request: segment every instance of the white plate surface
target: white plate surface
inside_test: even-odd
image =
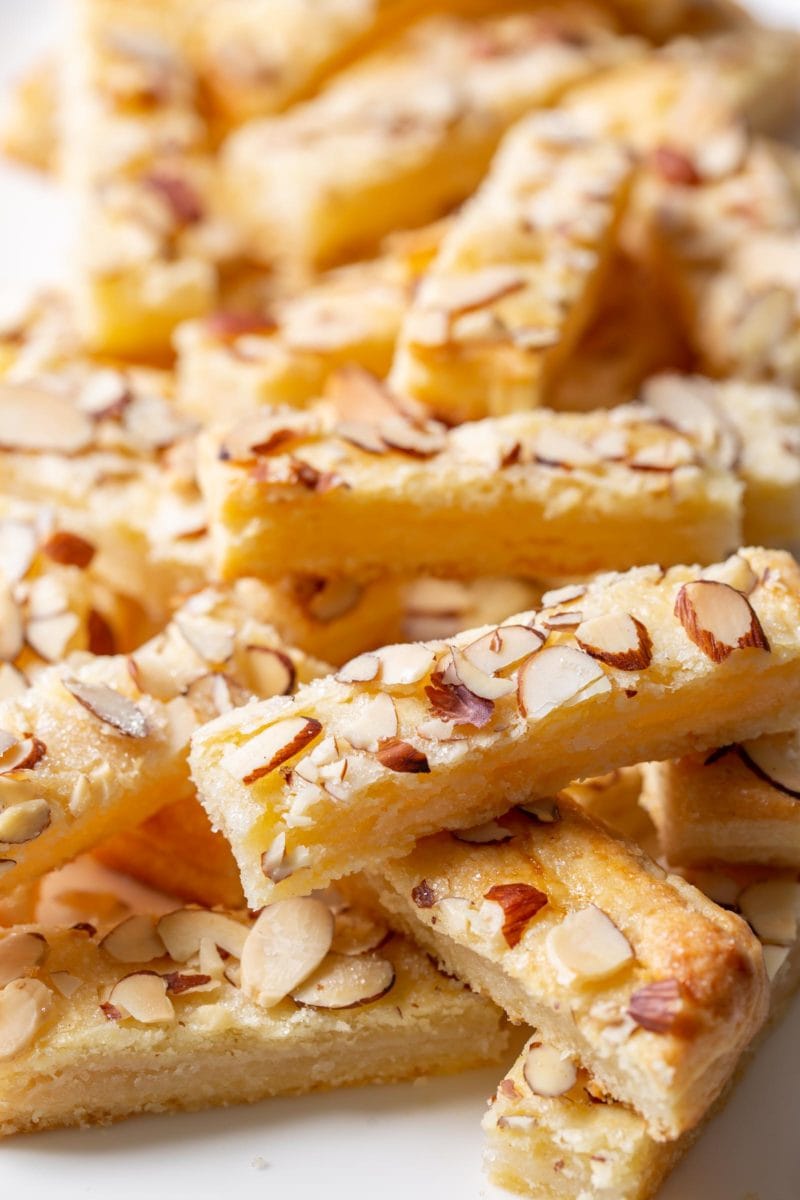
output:
[[[384,1088],[366,1088],[191,1115],[141,1118],[109,1129],[57,1132],[0,1144],[0,1200],[85,1200],[215,1200],[219,1197],[321,1200],[502,1200],[507,1194],[490,1188],[482,1178],[480,1118],[501,1073],[499,1068],[448,1079]],[[760,1052],[724,1113],[712,1123],[664,1188],[659,1200],[800,1200],[800,1000]],[[0,168],[0,288],[56,281],[66,273],[68,224],[65,208],[53,188],[4,164]],[[63,0],[0,0],[0,88],[5,88],[42,49],[57,43]],[[800,0],[763,0],[758,9],[771,18],[800,24]]]

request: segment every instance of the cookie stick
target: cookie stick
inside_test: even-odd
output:
[[[481,575],[562,578],[650,562],[656,537],[659,558],[665,565],[691,558],[711,562],[739,543],[739,483],[728,460],[723,465],[715,448],[709,455],[694,438],[666,428],[663,421],[634,408],[582,415],[541,411],[491,418],[446,431],[436,423],[409,416],[386,395],[382,411],[354,422],[329,412],[264,414],[200,439],[198,472],[209,511],[217,568],[222,577],[281,578],[289,563],[293,572],[328,576],[341,573],[361,581],[387,574],[433,573],[452,577]]]
[[[142,1112],[189,1110],[367,1082],[385,1082],[462,1070],[496,1061],[508,1045],[502,1016],[494,1006],[438,972],[423,953],[397,936],[377,948],[387,933],[364,912],[338,901],[336,917],[321,900],[306,898],[254,921],[239,913],[184,908],[158,920],[134,915],[100,940],[86,931],[21,925],[0,940],[0,1135],[74,1125],[104,1124]],[[268,959],[274,942],[286,988],[275,987],[276,958]]]
[[[395,389],[427,405],[437,415],[454,422],[528,409],[547,399],[553,375],[573,350],[599,304],[633,174],[633,161],[619,142],[589,134],[580,123],[558,112],[534,115],[518,123],[506,137],[480,190],[453,222],[404,319],[390,380]]]
[[[42,670],[27,691],[0,704],[0,851],[3,892],[41,875],[112,835],[138,824],[160,808],[190,793],[185,754],[190,733],[199,723],[257,695],[288,692],[300,681],[308,681],[326,668],[283,644],[273,629],[254,618],[232,595],[210,589],[187,600],[167,629],[131,655],[78,659]]]
[[[468,827],[491,818],[535,794],[548,795],[578,778],[785,728],[793,722],[800,697],[797,676],[800,576],[793,560],[784,553],[748,549],[715,569],[716,580],[703,580],[701,568],[643,568],[544,597],[547,607],[444,642],[393,647],[355,660],[337,674],[300,689],[295,698],[257,704],[208,724],[193,737],[192,774],[213,824],[229,837],[250,905],[309,890],[387,856],[408,852],[418,838],[444,828]],[[747,598],[735,589],[744,565],[760,582]]]
[[[418,22],[381,52],[370,55],[340,75],[314,99],[280,116],[247,123],[231,135],[222,150],[222,167],[228,199],[258,259],[301,278],[312,269],[370,254],[388,232],[430,222],[465,198],[479,182],[504,131],[526,111],[553,103],[571,84],[638,51],[638,42],[616,36],[607,12],[583,3],[472,20],[441,16]]]
[[[586,1069],[546,1047],[537,1033],[501,1084],[483,1123],[487,1139],[486,1166],[492,1181],[517,1193],[534,1195],[541,1200],[572,1200],[576,1194],[592,1195],[593,1200],[648,1200],[700,1134],[708,1120],[720,1110],[764,1037],[782,1016],[788,1002],[800,983],[800,946],[793,906],[799,890],[796,877],[760,868],[748,873],[725,867],[718,874],[692,877],[699,887],[721,903],[749,908],[755,896],[768,899],[762,918],[781,921],[787,931],[780,946],[770,939],[776,935],[766,924],[756,925],[770,979],[770,1019],[747,1049],[736,1072],[702,1123],[672,1143],[655,1143],[641,1117],[609,1096]],[[657,1008],[650,1014],[658,1020]]]

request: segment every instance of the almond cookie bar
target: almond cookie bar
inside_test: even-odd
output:
[[[636,52],[633,43],[614,34],[606,13],[586,4],[570,4],[473,21],[439,15],[414,25],[392,44],[342,73],[318,97],[281,116],[254,121],[234,133],[223,148],[222,163],[230,206],[249,236],[254,255],[269,266],[275,262],[294,274],[369,253],[389,231],[433,221],[468,195],[479,182],[506,128],[530,109],[550,104],[571,84]]]
[[[739,543],[740,482],[714,446],[708,453],[696,437],[667,428],[662,419],[637,408],[583,415],[542,410],[487,419],[450,430],[418,416],[373,386],[363,412],[264,413],[200,440],[198,473],[209,511],[217,568],[222,577],[281,578],[287,571],[328,576],[339,573],[366,580],[387,573],[561,578],[652,561],[655,537],[661,563],[670,564],[693,557],[710,563]]]
[[[719,1093],[741,1053],[765,1019],[767,987],[760,946],[743,921],[715,907],[677,877],[670,877],[633,847],[609,835],[564,796],[542,805],[543,817],[520,810],[474,830],[441,834],[420,843],[408,858],[385,864],[379,898],[386,909],[449,969],[500,1004],[514,1020],[534,1026],[544,1042],[585,1064],[608,1092],[641,1113],[656,1140],[670,1140],[695,1125]],[[647,1011],[654,998],[668,996],[661,1029],[654,1030]]]
[[[208,590],[189,599],[175,615],[167,629],[130,655],[78,658],[41,670],[28,690],[0,704],[0,887],[4,892],[37,877],[118,832],[138,824],[159,809],[192,792],[187,781],[186,750],[190,734],[198,724],[256,696],[286,693],[324,671],[324,666],[285,646],[272,628],[255,619],[238,604],[235,594]]]
[[[548,1044],[536,1033],[497,1091],[483,1124],[487,1137],[486,1167],[493,1182],[517,1193],[534,1195],[541,1200],[575,1200],[576,1196],[602,1200],[648,1200],[700,1133],[705,1123],[670,1144],[654,1141],[641,1117],[606,1093],[589,1071]],[[795,908],[800,891],[796,878],[761,869],[748,876],[730,869],[693,878],[696,885],[726,906],[748,908],[760,895],[768,899],[769,921],[780,921],[785,927],[777,944],[774,931],[760,922],[753,927],[761,942],[770,983],[770,1022],[751,1043],[735,1075],[708,1116],[717,1112],[770,1027],[782,1016],[787,1003],[800,983],[800,955]],[[670,1017],[670,996],[654,996],[639,1013],[656,1033]]]
[[[782,730],[793,724],[800,701],[797,628],[800,615],[800,570],[788,554],[746,549],[704,576],[700,567],[642,568],[544,596],[544,607],[444,642],[410,644],[360,656],[334,675],[299,689],[295,697],[254,705],[209,723],[193,738],[192,771],[204,808],[231,843],[250,905],[307,890],[392,855],[408,852],[418,838],[445,828],[468,828],[536,795],[547,795],[582,777]]]
[[[421,1075],[457,1071],[496,1061],[508,1045],[502,1015],[494,1006],[443,975],[410,942],[392,936],[367,913],[336,897],[331,906],[310,896],[265,910],[256,921],[234,912],[180,909],[157,920],[141,915],[129,917],[100,940],[90,929],[53,930],[46,926],[20,926],[0,938],[0,1135],[64,1126],[106,1123],[142,1112],[198,1109],[338,1086],[414,1078]]]
[[[390,380],[397,391],[421,401],[437,415],[454,422],[528,409],[547,397],[552,374],[572,351],[596,309],[613,252],[632,176],[633,162],[622,144],[589,134],[581,124],[558,111],[530,116],[517,124],[504,139],[484,184],[446,232],[439,252],[422,282],[403,324]]]

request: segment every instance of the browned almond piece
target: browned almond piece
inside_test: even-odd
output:
[[[533,449],[533,454],[536,461],[542,465],[567,469],[596,466],[599,460],[596,452],[578,439],[554,429],[544,428],[537,433]]]
[[[143,712],[131,701],[113,689],[103,684],[91,684],[75,678],[62,679],[63,686],[79,703],[101,721],[125,736],[140,739],[147,737],[149,732],[147,721]]]
[[[335,953],[351,956],[356,956],[374,951],[384,944],[391,934],[389,928],[370,914],[362,910],[354,909],[347,909],[335,914],[334,934],[330,949]]]
[[[548,713],[561,705],[569,702],[588,690],[592,691],[609,690],[611,686],[602,669],[592,657],[579,649],[569,646],[558,645],[541,649],[523,662],[518,672],[518,700],[522,714],[531,719],[540,719]]]
[[[136,972],[125,977],[115,984],[108,997],[108,1002],[124,1016],[127,1015],[142,1024],[154,1024],[171,1023],[175,1018],[174,1008],[167,994],[167,982],[164,977],[152,972]]]
[[[0,1061],[6,1061],[16,1056],[30,1045],[45,1024],[52,1005],[52,992],[38,980],[30,978],[14,980],[0,990]]]
[[[458,840],[470,844],[487,844],[498,843],[510,840],[514,836],[511,832],[497,821],[493,820],[471,828],[452,831],[452,836]]]
[[[10,744],[4,741],[7,736],[4,731],[0,731],[0,775],[20,770],[32,769],[46,753],[46,745],[36,737],[29,737],[17,742],[12,738]]]
[[[117,653],[117,645],[116,636],[112,627],[103,614],[93,608],[88,611],[87,622],[87,628],[88,648],[91,653],[98,656],[109,656]]]
[[[30,523],[9,518],[0,521],[0,563],[2,563],[2,573],[7,583],[12,584],[22,580],[30,569],[36,554],[38,541],[36,531]]]
[[[52,533],[42,546],[42,552],[53,561],[66,565],[73,565],[83,569],[89,566],[95,554],[95,548],[92,543],[79,535],[65,530],[60,530]]]
[[[571,1090],[577,1081],[577,1070],[573,1062],[554,1048],[540,1043],[533,1043],[528,1050],[523,1067],[523,1075],[532,1093],[543,1097],[556,1098]]]
[[[692,642],[715,663],[723,662],[736,648],[754,648],[769,651],[770,647],[758,618],[747,598],[727,584],[710,580],[698,580],[682,586],[677,595],[674,611]]]
[[[646,985],[634,992],[631,996],[627,1014],[641,1027],[654,1033],[669,1033],[675,1031],[680,1023],[683,1004],[680,983],[675,979],[664,979]]]
[[[633,951],[626,937],[603,911],[593,904],[568,915],[548,933],[546,942],[548,954],[560,972],[570,980],[590,981],[604,978],[615,973],[633,960]]]
[[[321,723],[315,719],[303,717],[291,717],[269,726],[239,749],[230,754],[227,764],[232,773],[241,776],[243,784],[251,784],[278,768],[306,748],[322,731]]]
[[[291,658],[283,651],[270,647],[248,644],[242,655],[244,670],[248,684],[254,694],[262,698],[288,694],[294,687],[296,679],[296,671]]]
[[[467,687],[461,683],[447,682],[444,673],[435,673],[425,691],[436,718],[445,722],[451,722],[455,725],[471,725],[477,728],[483,728],[491,720],[494,710],[494,701],[477,696]]]
[[[381,743],[377,752],[377,758],[381,765],[391,770],[402,773],[430,773],[430,767],[426,755],[401,739],[391,738]]]
[[[287,996],[319,967],[330,950],[334,931],[334,916],[324,903],[311,897],[297,897],[278,902],[264,909],[247,937],[241,957],[241,988],[246,996],[264,1008],[271,1008]]]
[[[513,948],[519,943],[529,922],[548,902],[547,896],[537,888],[521,882],[507,884],[495,885],[484,894],[485,900],[498,903],[503,910],[504,918],[502,933],[509,947]]]
[[[171,972],[164,975],[167,987],[168,996],[184,995],[190,993],[210,991],[216,990],[219,985],[218,981],[213,980],[209,974],[203,973],[191,973]]]
[[[84,449],[91,444],[93,437],[92,422],[68,398],[30,385],[2,383],[0,387],[0,446],[10,450],[72,454]]]
[[[201,941],[206,939],[226,953],[240,959],[248,932],[248,927],[224,914],[202,909],[186,909],[177,910],[162,917],[157,924],[157,932],[169,955],[175,962],[185,962],[199,953]]]
[[[15,845],[23,844],[33,840],[47,829],[51,821],[50,805],[43,799],[34,799],[14,804],[0,811],[0,843]]]
[[[446,445],[444,428],[428,423],[425,428],[419,428],[400,416],[384,420],[379,427],[380,436],[387,446],[397,451],[419,458],[431,458],[442,452]]]
[[[631,671],[645,670],[652,660],[652,643],[648,630],[638,619],[627,613],[615,611],[583,622],[578,626],[575,636],[579,646],[593,657],[617,669]]]
[[[155,927],[154,917],[142,914],[136,914],[122,921],[104,937],[100,944],[109,956],[116,961],[124,963],[147,963],[164,956],[166,952],[164,944]]]
[[[737,748],[742,761],[755,775],[782,793],[800,801],[800,763],[797,746],[797,738],[795,732],[782,734],[768,735],[754,741],[740,744]]]
[[[9,933],[0,938],[0,987],[27,975],[43,962],[48,948],[45,938],[39,934],[18,931]]]
[[[312,976],[290,994],[297,1003],[315,1008],[332,1009],[342,1009],[355,1007],[377,1001],[389,991],[395,982],[394,966],[387,960],[369,955],[354,957],[330,953]]]
[[[248,462],[279,450],[283,451],[290,443],[303,437],[307,430],[300,421],[295,424],[289,423],[277,414],[266,412],[249,416],[236,424],[226,435],[224,445],[219,453],[222,459],[240,462]]]
[[[495,631],[486,634],[463,649],[463,658],[488,675],[495,674],[519,662],[540,649],[544,641],[544,635],[538,631],[521,625],[499,626]]]

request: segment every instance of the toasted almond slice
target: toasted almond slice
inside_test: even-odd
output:
[[[42,935],[29,932],[16,931],[0,937],[0,987],[27,975],[43,962],[48,949],[47,942]]]
[[[380,663],[380,680],[386,686],[404,686],[413,684],[424,678],[433,665],[435,657],[433,649],[422,644],[409,643],[387,646],[375,651],[374,655]]]
[[[343,735],[355,749],[376,751],[381,741],[396,737],[398,730],[398,717],[393,699],[387,693],[379,693],[374,696],[368,697],[357,706],[353,706],[353,717],[344,723],[342,730]]]
[[[186,688],[184,693],[185,697],[199,721],[204,722],[212,719],[235,708],[247,703],[254,698],[253,693],[238,684],[234,679],[222,672],[210,671],[193,680]]]
[[[446,311],[438,309],[412,308],[407,315],[403,330],[404,336],[409,345],[421,347],[440,347],[448,345],[451,339],[451,321]]]
[[[245,648],[241,658],[248,685],[254,694],[262,698],[288,694],[293,690],[296,680],[296,671],[291,658],[285,652],[271,647],[249,644]]]
[[[92,543],[79,535],[66,530],[55,530],[42,545],[42,552],[53,561],[61,564],[77,566],[81,569],[86,569],[94,557],[96,550]]]
[[[430,684],[426,686],[425,693],[435,714],[435,719],[447,722],[452,722],[454,726],[470,725],[480,729],[488,724],[494,713],[494,701],[477,695],[461,682],[453,667],[453,660],[451,655],[447,666],[433,674]],[[467,664],[470,671],[482,675],[483,673]]]
[[[447,444],[444,429],[430,422],[422,429],[399,415],[383,421],[378,428],[379,434],[388,447],[416,458],[431,458],[442,452]]]
[[[27,689],[27,681],[23,673],[10,663],[0,661],[0,702],[21,696]]]
[[[454,317],[486,307],[524,288],[526,284],[525,277],[515,267],[496,265],[465,273],[437,277],[431,276],[426,282],[424,308],[431,311],[441,310]]]
[[[100,944],[109,956],[116,961],[128,964],[133,963],[147,963],[164,956],[166,952],[164,944],[155,927],[155,920],[151,915],[137,914],[124,920],[108,933]]]
[[[578,609],[561,612],[549,613],[545,613],[541,615],[541,621],[544,628],[548,630],[571,629],[577,629],[583,621],[583,613]]]
[[[138,739],[147,738],[149,731],[148,724],[144,714],[134,703],[107,685],[101,684],[93,684],[74,678],[62,678],[62,685],[80,704],[101,721],[125,736]]]
[[[126,976],[114,985],[108,997],[108,1002],[124,1016],[126,1014],[141,1024],[160,1024],[171,1023],[175,1018],[174,1008],[167,994],[167,980],[159,974],[151,972],[137,972]]]
[[[74,995],[84,986],[84,981],[68,972],[64,971],[54,971],[50,973],[50,980],[55,988],[65,999],[69,999]]]
[[[769,651],[770,646],[757,616],[746,597],[727,584],[709,580],[698,580],[682,586],[677,594],[674,611],[691,641],[715,663],[721,663],[737,648],[754,648]]]
[[[582,622],[577,629],[575,636],[578,645],[593,657],[617,669],[628,671],[645,670],[652,660],[652,642],[647,628],[636,618],[626,612],[612,612]]]
[[[12,738],[9,743],[5,739],[11,735],[6,735],[4,731],[0,731],[0,775],[8,774],[15,771],[33,769],[46,753],[46,747],[38,738],[30,737],[17,741]]]
[[[450,662],[445,672],[446,680],[452,673],[452,681],[463,684],[474,695],[482,699],[494,701],[514,692],[515,684],[513,680],[499,678],[476,665],[456,648],[452,648],[450,656]]]
[[[221,451],[221,458],[238,462],[247,462],[276,451],[284,452],[292,442],[306,435],[310,430],[310,426],[304,425],[302,421],[295,422],[276,412],[260,412],[244,419],[226,433],[224,446]]]
[[[271,1008],[282,1000],[317,969],[330,949],[334,930],[334,916],[324,902],[308,897],[294,897],[271,905],[264,909],[247,937],[241,957],[241,987],[246,996],[264,1008]]]
[[[377,679],[381,664],[376,654],[372,653],[364,653],[349,661],[337,672],[336,677],[340,682],[347,683],[370,682]]]
[[[46,1021],[52,1005],[52,992],[37,979],[17,979],[0,990],[0,1061],[7,1061],[28,1047],[34,1040]]]
[[[198,955],[200,971],[211,980],[221,982],[224,976],[224,961],[217,946],[212,939],[202,937],[200,941]]]
[[[573,1061],[554,1048],[540,1043],[533,1043],[528,1050],[523,1066],[523,1074],[526,1082],[534,1094],[542,1097],[555,1098],[568,1092],[577,1083],[577,1070]]]
[[[77,398],[77,403],[81,410],[96,419],[120,414],[131,398],[130,386],[125,373],[109,368],[93,371],[82,386]]]
[[[628,1014],[640,1027],[656,1033],[668,1033],[676,1031],[680,1021],[683,1004],[682,990],[679,981],[675,979],[662,979],[646,985],[633,993],[629,1003]]]
[[[235,629],[225,622],[200,614],[180,612],[173,617],[175,626],[194,651],[209,665],[221,665],[227,662],[233,654],[235,641]]]
[[[522,882],[494,885],[485,893],[484,899],[496,903],[501,907],[504,917],[502,932],[509,947],[514,948],[521,940],[528,924],[541,909],[548,904],[548,897],[538,889]]]
[[[798,932],[798,916],[800,912],[800,885],[794,879],[778,878],[757,882],[744,889],[739,898],[738,905],[741,913],[751,926],[760,940],[774,944],[789,946],[796,940]]]
[[[570,603],[582,598],[586,594],[587,586],[583,584],[571,584],[544,593],[542,597],[542,604],[544,608],[555,607]]]
[[[536,823],[545,825],[556,823],[561,820],[561,815],[555,800],[548,798],[518,806],[519,810]]]
[[[533,456],[539,464],[567,469],[594,466],[598,464],[598,457],[595,451],[586,444],[571,436],[554,429],[544,428],[537,433],[533,447]]]
[[[33,651],[48,662],[57,662],[65,657],[70,642],[80,627],[79,617],[73,612],[65,612],[30,620],[26,626],[25,635],[27,643]]]
[[[405,741],[396,738],[385,740],[379,747],[376,756],[381,765],[391,770],[402,773],[430,773],[430,766],[426,755]]]
[[[26,384],[2,383],[0,387],[0,446],[10,450],[72,454],[89,447],[93,438],[92,422],[67,397]]]
[[[510,840],[513,836],[512,832],[498,822],[493,820],[468,829],[451,830],[453,836],[459,841],[476,845],[499,843]]]
[[[230,753],[224,764],[231,774],[241,778],[243,783],[251,784],[275,770],[305,749],[323,731],[320,722],[312,718],[292,717],[274,723]]]
[[[388,926],[363,910],[349,908],[335,914],[334,934],[330,949],[334,952],[348,956],[356,956],[374,951],[384,944],[390,935]]]
[[[519,670],[518,681],[518,694],[520,710],[527,719],[540,719],[561,705],[611,689],[611,682],[605,675],[601,666],[589,655],[571,646],[558,645],[544,648],[525,660]]]
[[[334,434],[343,440],[370,454],[385,454],[387,447],[375,426],[363,421],[342,421],[334,428]]]
[[[328,624],[344,616],[355,608],[363,593],[363,587],[354,581],[346,578],[337,578],[319,581],[319,586],[304,600],[304,607],[311,618],[324,624]]]
[[[20,653],[24,644],[24,626],[21,612],[7,587],[0,585],[0,660],[11,663]]]
[[[201,939],[206,939],[231,956],[240,959],[248,932],[247,926],[224,914],[204,909],[183,908],[165,915],[157,923],[157,931],[170,957],[176,962],[185,962],[199,953]]]
[[[363,1005],[377,1001],[389,991],[395,982],[394,966],[387,960],[369,955],[353,957],[331,953],[325,959],[316,972],[299,987],[292,990],[291,996],[298,1004],[323,1009],[345,1009]]]
[[[474,666],[489,675],[495,674],[517,663],[540,649],[544,641],[544,636],[538,631],[522,625],[499,626],[495,631],[484,635],[464,648],[463,657]]]
[[[216,991],[219,986],[219,980],[215,980],[207,973],[196,972],[192,973],[178,972],[171,972],[164,975],[167,986],[167,993],[170,997],[194,993]]]
[[[286,837],[285,832],[281,832],[275,837],[267,850],[261,856],[261,869],[265,876],[273,882],[279,882],[290,874],[285,867]],[[324,794],[320,789],[320,795]]]
[[[37,551],[37,535],[33,526],[28,522],[14,519],[2,519],[0,523],[0,573],[10,585],[23,579],[30,569]]]
[[[796,732],[768,735],[754,741],[743,743],[738,747],[739,755],[746,766],[758,777],[779,791],[795,799],[800,799],[800,747]]]
[[[43,799],[34,799],[9,806],[0,812],[0,843],[15,845],[27,843],[41,835],[50,824],[51,818],[50,805]]]
[[[590,905],[568,915],[548,933],[546,943],[548,954],[559,972],[566,976],[567,980],[592,981],[605,978],[615,973],[634,959],[633,950],[627,939],[605,913],[595,905]]]

